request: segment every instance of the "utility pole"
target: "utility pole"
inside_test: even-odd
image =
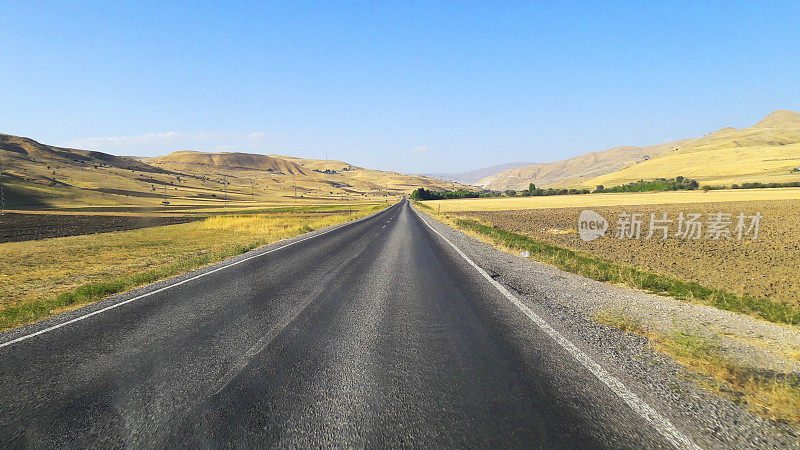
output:
[[[293,185],[294,191],[294,198],[296,201],[297,197],[297,188],[296,184]]]

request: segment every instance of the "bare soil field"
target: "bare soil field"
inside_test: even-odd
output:
[[[737,294],[769,299],[800,307],[800,201],[792,200],[725,202],[606,206],[589,207],[608,220],[608,230],[604,236],[586,243],[577,235],[578,217],[585,207],[492,211],[469,211],[447,212],[452,216],[477,220],[485,224],[522,234],[563,247],[592,254],[613,261],[675,278],[691,281]],[[673,221],[669,237],[662,241],[660,232],[646,240],[652,212],[660,219],[664,213],[673,220],[681,213],[701,213],[704,220],[710,214],[719,212],[733,214],[732,232],[736,223],[735,216],[741,212],[748,216],[761,213],[758,238],[752,241],[748,235],[739,241],[735,234],[730,238],[715,240],[705,238],[685,240],[674,236],[677,226]],[[619,214],[642,213],[642,233],[640,239],[614,238]]]
[[[148,227],[186,223],[203,218],[203,216],[160,216],[104,215],[26,214],[16,213],[7,213],[0,216],[0,242],[15,242],[69,236],[129,230]]]

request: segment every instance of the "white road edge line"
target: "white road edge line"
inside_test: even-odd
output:
[[[639,415],[649,422],[669,441],[677,448],[697,449],[701,448],[690,438],[682,433],[648,404],[642,400],[615,377],[607,372],[598,364],[524,304],[507,289],[474,262],[454,244],[430,225],[415,209],[417,215],[429,228],[446,242],[478,272],[543,331],[562,347],[595,376],[608,387]]]
[[[385,209],[353,221],[343,223],[323,232],[298,240],[289,243],[280,247],[269,250],[214,269],[197,275],[192,277],[158,289],[109,306],[75,318],[38,331],[0,344],[0,349],[54,330],[79,321],[132,302],[166,290],[189,282],[205,276],[219,271],[285,248],[298,243],[318,237],[336,230],[345,226],[354,224],[385,211],[388,207]]]

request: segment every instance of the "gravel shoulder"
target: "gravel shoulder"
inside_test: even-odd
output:
[[[800,344],[798,327],[779,325],[724,311],[595,281],[505,252],[438,221],[416,207],[427,221],[497,280],[512,290],[536,313],[588,354],[704,448],[771,448],[796,447],[800,434],[795,427],[773,423],[754,414],[729,398],[702,388],[694,380],[696,376],[667,356],[654,350],[647,338],[598,323],[592,318],[599,312],[621,310],[640,319],[649,328],[664,332],[683,330],[711,337],[720,342],[726,353],[734,356],[742,363],[756,368],[784,372],[800,372],[800,362],[796,357]]]

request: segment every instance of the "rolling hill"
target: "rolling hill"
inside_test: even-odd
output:
[[[302,168],[295,162],[266,155],[230,152],[216,153],[208,153],[193,151],[177,151],[164,156],[154,158],[152,161],[160,165],[167,165],[177,168],[190,169],[194,166],[208,166],[225,167],[235,169],[260,170],[287,175],[306,175]]]
[[[702,183],[716,185],[728,185],[746,182],[779,182],[800,180],[800,173],[792,171],[800,166],[800,113],[780,109],[772,113],[753,126],[741,129],[727,127],[688,143],[675,151],[664,153],[652,159],[595,178],[585,183],[586,186],[604,185],[611,186],[638,180],[662,177],[668,178],[680,175],[697,180]]]
[[[532,164],[504,171],[484,178],[476,182],[476,186],[494,190],[525,189],[532,183],[539,187],[569,187],[582,184],[595,177],[619,170],[630,165],[646,161],[659,155],[692,142],[692,139],[645,147],[636,147],[630,146],[616,147],[602,151],[588,153],[565,160],[555,162]]]
[[[707,184],[728,186],[735,183],[799,181],[800,174],[793,169],[800,167],[800,113],[779,109],[751,127],[740,129],[726,127],[705,136],[646,147],[617,147],[598,152],[588,153],[562,161],[529,165],[512,169],[480,179],[475,185],[494,190],[525,189],[532,182],[540,187],[593,187],[597,185],[614,186],[636,181],[683,176]]]
[[[418,187],[433,189],[456,189],[465,186],[420,176],[366,169],[343,162],[297,158],[289,156],[240,153],[209,153],[181,151],[158,157],[122,157],[99,152],[50,146],[28,138],[0,134],[0,164],[6,208],[17,209],[111,208],[181,208],[192,208],[230,206],[300,204],[330,204],[351,201],[379,201],[408,193]]]

